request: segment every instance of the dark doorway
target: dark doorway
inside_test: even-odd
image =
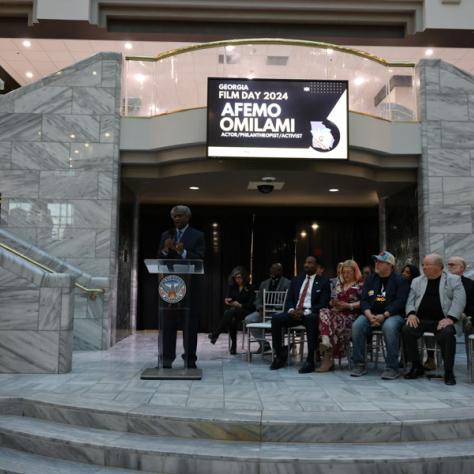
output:
[[[227,290],[227,277],[234,266],[243,265],[252,270],[253,282],[256,287],[267,277],[268,269],[272,262],[283,263],[286,276],[290,278],[301,270],[304,257],[309,254],[318,255],[327,266],[327,276],[333,276],[338,262],[353,257],[361,266],[369,261],[370,255],[378,252],[378,221],[376,208],[293,208],[192,206],[192,226],[205,232],[206,242],[205,276],[198,282],[202,308],[199,331],[207,333],[221,316],[223,299]],[[144,258],[155,258],[161,233],[172,225],[169,215],[171,206],[142,205],[140,212],[139,265],[138,284],[139,292],[137,329],[156,329],[157,289],[156,277],[149,275],[143,263]]]

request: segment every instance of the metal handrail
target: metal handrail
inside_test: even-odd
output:
[[[308,47],[324,49],[331,49],[335,51],[346,53],[361,57],[377,63],[387,67],[408,67],[413,68],[417,65],[415,63],[398,61],[388,61],[371,53],[353,48],[330,43],[305,40],[277,38],[251,38],[245,39],[222,40],[191,45],[170,50],[160,53],[155,56],[125,56],[125,60],[156,62],[170,57],[200,50],[215,48],[224,46],[247,45],[253,44],[260,45],[265,45],[269,44]]]
[[[49,273],[58,273],[49,267],[37,261],[18,251],[6,244],[0,241],[0,247],[17,256],[31,264]],[[81,283],[74,282],[75,287],[88,294],[88,295],[91,300],[95,300],[97,296],[97,293],[105,293],[104,289],[96,288],[88,288],[80,284]]]

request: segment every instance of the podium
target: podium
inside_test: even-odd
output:
[[[157,340],[158,352],[157,367],[145,369],[141,375],[141,379],[150,380],[163,380],[167,379],[182,380],[199,380],[203,377],[201,369],[193,368],[188,368],[187,356],[184,360],[184,368],[171,368],[171,362],[166,358],[171,356],[164,351],[175,346],[176,336],[176,326],[182,321],[184,353],[189,356],[191,318],[194,317],[192,311],[192,298],[191,293],[192,275],[204,275],[203,260],[173,259],[145,259],[144,263],[151,274],[156,274],[158,278],[158,309],[157,313],[158,321],[158,336]]]

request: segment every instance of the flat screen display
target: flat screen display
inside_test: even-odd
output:
[[[238,157],[236,158],[257,158],[348,159],[348,82],[337,80],[285,80],[263,79],[208,78],[208,86],[207,155],[212,158]]]

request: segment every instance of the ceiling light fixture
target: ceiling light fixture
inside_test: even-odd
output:
[[[319,227],[320,226],[316,223],[313,223],[311,226],[311,227],[313,230],[317,230]]]
[[[31,47],[32,43],[31,45],[31,41],[27,40],[24,40],[22,43],[23,46],[27,48]]]
[[[201,189],[197,186],[190,186],[189,189],[195,191],[193,190],[198,190]]]
[[[33,78],[34,76],[35,75],[31,72],[29,71],[25,73],[25,76],[28,78]]]
[[[304,238],[308,235],[307,234],[306,231],[301,231],[300,234],[301,237]]]
[[[133,47],[132,43],[128,42],[127,41],[124,45],[125,49],[129,50],[133,49]]]
[[[337,188],[331,188],[330,187],[329,192],[339,192],[339,189]]]
[[[434,54],[434,50],[430,48],[429,48],[425,51],[425,55],[428,56],[432,56]]]

